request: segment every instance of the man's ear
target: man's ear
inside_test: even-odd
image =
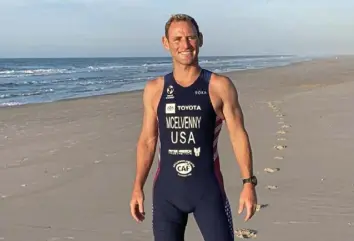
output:
[[[169,50],[169,44],[168,40],[166,36],[163,36],[162,39],[162,43],[165,49],[168,50]]]
[[[203,45],[203,35],[201,31],[199,34],[199,47],[202,47]]]

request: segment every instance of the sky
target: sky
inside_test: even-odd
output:
[[[163,48],[160,40],[164,33],[164,24],[172,13],[188,13],[196,19],[204,36],[204,44],[200,54],[205,56],[230,55],[296,54],[301,55],[354,54],[354,0],[348,0],[224,0],[83,0],[0,0],[0,58],[25,57],[136,57],[169,56]]]

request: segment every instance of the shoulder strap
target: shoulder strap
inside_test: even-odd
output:
[[[170,83],[168,84],[172,83],[173,76],[173,72],[171,72],[167,74],[164,76],[164,82],[166,83]]]
[[[203,77],[204,81],[206,81],[208,84],[210,82],[211,76],[213,72],[210,71],[206,69],[202,69],[203,73]]]

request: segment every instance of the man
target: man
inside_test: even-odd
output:
[[[228,241],[234,239],[231,211],[224,188],[217,147],[218,136],[221,130],[222,122],[226,122],[233,147],[243,180],[243,188],[240,196],[239,213],[246,207],[247,211],[245,221],[249,220],[254,214],[256,207],[256,196],[255,187],[257,180],[253,174],[251,150],[247,133],[244,126],[242,111],[238,101],[237,91],[230,79],[222,75],[213,73],[200,67],[198,61],[199,48],[203,45],[203,37],[195,20],[188,15],[180,14],[171,17],[166,24],[165,35],[162,39],[163,45],[171,53],[173,64],[173,72],[150,81],[146,84],[143,95],[144,113],[141,133],[137,145],[137,168],[130,206],[132,215],[136,221],[140,222],[144,220],[144,195],[143,188],[152,164],[158,142],[159,166],[154,180],[153,197],[153,232],[156,241],[183,241],[188,214],[193,213],[205,241]]]

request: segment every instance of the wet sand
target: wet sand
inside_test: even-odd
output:
[[[240,175],[225,126],[220,134],[219,149],[222,170],[233,213],[235,229],[248,228],[256,231],[256,240],[264,241],[333,240],[351,240],[354,235],[354,209],[353,146],[354,132],[351,125],[354,121],[353,107],[354,99],[354,57],[341,57],[300,63],[287,66],[258,70],[231,72],[226,74],[236,83],[254,155],[254,169],[259,181],[257,188],[259,204],[264,205],[248,223],[243,222],[244,214],[237,216],[238,200],[241,189]],[[130,216],[129,203],[135,169],[136,143],[140,129],[142,114],[142,96],[140,91],[109,95],[25,106],[0,108],[0,240],[23,241],[58,240],[108,241],[112,240],[152,240],[151,221],[151,198],[152,178],[156,170],[156,161],[152,169],[145,189],[147,218],[143,224],[136,224]],[[186,240],[203,240],[192,215],[186,233]]]

